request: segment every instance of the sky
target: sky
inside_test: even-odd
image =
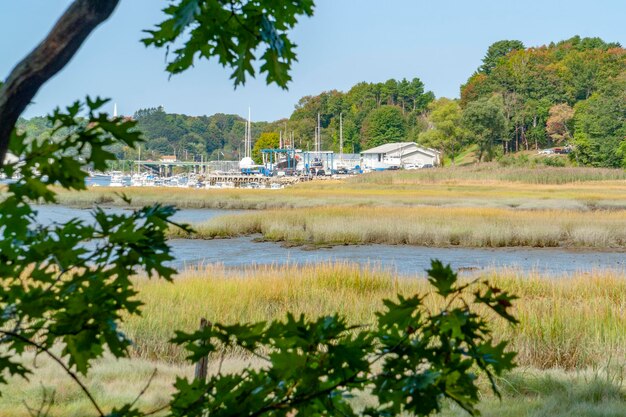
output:
[[[24,113],[25,117],[44,115],[57,106],[64,106],[87,95],[109,97],[116,103],[120,114],[132,115],[137,109],[162,105],[168,112],[195,115],[222,113],[245,115],[251,106],[253,120],[275,120],[289,116],[300,98],[333,89],[345,91],[360,81],[378,82],[393,78],[420,78],[437,97],[459,97],[459,88],[479,65],[489,45],[501,39],[519,39],[527,46],[537,46],[575,36],[597,36],[626,46],[626,0],[317,0],[313,18],[303,18],[290,35],[297,45],[298,62],[292,68],[292,81],[287,92],[274,85],[268,86],[260,75],[234,90],[229,71],[214,61],[202,61],[185,73],[169,77],[165,70],[165,54],[163,50],[145,48],[140,42],[142,31],[163,20],[162,8],[168,3],[164,0],[122,0],[112,17],[96,29],[70,63],[43,87]],[[13,68],[46,34],[71,1],[67,0],[0,0],[0,78],[5,79]]]

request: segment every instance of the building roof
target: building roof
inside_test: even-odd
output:
[[[435,156],[440,153],[433,149],[423,147],[414,142],[398,142],[396,143],[388,143],[377,147],[362,151],[361,154],[384,154],[396,152],[408,147],[415,147],[422,152],[431,154]]]

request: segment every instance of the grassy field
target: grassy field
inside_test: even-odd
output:
[[[583,168],[505,168],[487,164],[476,167],[470,167],[373,173],[340,180],[314,181],[279,190],[221,189],[202,190],[173,188],[123,188],[94,187],[82,192],[59,191],[60,204],[81,207],[90,207],[94,205],[122,205],[122,201],[115,193],[123,192],[133,199],[133,205],[139,206],[158,202],[175,205],[180,208],[262,209],[275,208],[293,208],[338,205],[367,206],[443,206],[490,207],[516,209],[551,209],[588,210],[604,209],[613,210],[626,209],[626,172],[622,170]]]
[[[216,266],[185,270],[172,284],[144,279],[137,280],[140,298],[145,304],[143,317],[129,319],[124,328],[136,343],[134,354],[144,359],[180,362],[183,357],[181,352],[166,342],[174,329],[194,330],[201,318],[228,323],[268,320],[283,317],[287,311],[306,314],[313,317],[339,311],[345,314],[354,323],[371,323],[384,298],[392,298],[398,293],[407,294],[427,291],[427,283],[418,277],[406,278],[373,267],[363,268],[353,264],[334,263],[303,266],[259,266],[240,271]],[[603,365],[611,358],[626,364],[626,277],[605,271],[568,277],[546,278],[537,275],[523,276],[513,271],[499,271],[483,276],[521,297],[514,310],[522,323],[514,329],[495,320],[496,335],[513,341],[512,347],[519,352],[519,364],[529,367],[575,369]]]
[[[421,277],[399,278],[392,273],[371,268],[364,270],[353,264],[320,264],[307,266],[271,266],[234,270],[217,266],[184,271],[171,283],[136,278],[140,299],[144,302],[143,317],[128,319],[123,327],[136,342],[132,359],[119,361],[106,358],[98,362],[86,382],[106,409],[134,399],[157,368],[157,373],[140,404],[145,410],[151,410],[166,402],[175,376],[191,376],[192,368],[184,363],[181,352],[166,342],[175,328],[196,329],[200,318],[229,323],[281,318],[288,311],[315,316],[340,311],[356,323],[371,323],[384,298],[394,297],[396,293],[427,292],[427,285]],[[493,320],[494,331],[498,338],[511,339],[513,348],[519,352],[519,369],[499,380],[505,399],[501,402],[488,393],[481,402],[482,415],[497,417],[518,416],[540,416],[621,417],[626,406],[626,387],[623,379],[626,368],[626,277],[604,271],[571,277],[549,278],[534,275],[520,276],[512,271],[494,271],[483,276],[522,297],[515,304],[514,312],[521,322],[516,328]],[[44,358],[37,359],[37,371],[29,382],[13,379],[0,399],[0,415],[9,417],[28,415],[22,399],[31,407],[38,407],[45,389],[48,394],[55,390],[55,403],[50,416],[82,416],[95,414],[71,380]],[[259,363],[231,351],[222,370],[228,372]],[[467,415],[449,403],[441,415],[448,417],[458,417]],[[372,401],[370,397],[359,397],[354,400],[366,404]],[[441,307],[431,299],[428,306],[435,309]],[[216,370],[216,363],[212,362],[211,369]]]
[[[606,211],[544,210],[515,210],[495,208],[460,207],[367,207],[333,206],[311,208],[266,210],[234,215],[219,216],[205,223],[193,225],[196,232],[191,237],[207,239],[259,234],[266,240],[304,245],[383,244],[402,244],[428,246],[494,247],[516,247],[521,246],[608,249],[626,249],[626,210]],[[174,237],[190,237],[173,228],[170,234]]]
[[[539,371],[532,369],[519,369],[498,380],[498,385],[503,394],[502,402],[491,394],[485,381],[481,382],[483,395],[479,408],[484,417],[623,417],[626,406],[626,388],[622,374],[606,369],[591,369],[574,372],[567,372],[560,370]],[[84,380],[105,412],[124,403],[134,401],[145,386],[151,381],[144,394],[137,403],[139,408],[146,411],[152,411],[167,403],[172,392],[172,385],[176,377],[185,376],[190,378],[193,373],[192,367],[134,359],[117,361],[107,358],[98,362]],[[39,358],[37,371],[28,381],[13,378],[0,399],[1,417],[21,417],[30,416],[27,407],[39,408],[45,395],[54,395],[54,404],[49,411],[49,417],[83,417],[96,415],[94,410],[70,378],[60,373],[55,365],[44,358]],[[239,359],[226,359],[222,365],[222,372],[237,372],[249,365],[251,361]],[[468,417],[466,413],[453,404],[445,403],[440,417]],[[353,399],[359,405],[372,405],[374,400],[366,395]],[[215,372],[217,367],[214,362],[209,369],[210,373]]]

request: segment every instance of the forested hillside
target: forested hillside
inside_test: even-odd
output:
[[[574,145],[572,156],[579,164],[616,167],[622,165],[624,142],[626,131],[626,50],[616,43],[607,43],[598,38],[574,38],[546,46],[526,48],[518,41],[500,41],[490,47],[481,67],[461,88],[460,104],[464,111],[463,123],[471,137],[479,144],[484,155],[491,156],[499,153],[569,144]],[[484,134],[490,128],[492,136],[488,138]]]
[[[148,140],[145,147],[149,155],[161,155],[166,154],[175,155],[181,159],[191,159],[190,155],[197,159],[201,157],[212,159],[241,159],[246,120],[237,115],[217,114],[210,116],[191,116],[166,113],[162,107],[137,110],[133,116],[138,122],[138,126]],[[262,132],[273,132],[279,128],[280,121],[271,123],[265,122],[252,122],[252,135],[255,140]]]
[[[297,148],[313,149],[318,113],[320,117],[322,145],[324,149],[339,151],[339,118],[343,117],[344,151],[350,153],[390,142],[415,141],[438,149],[451,160],[470,144],[477,149],[476,156],[479,161],[493,160],[504,154],[553,146],[572,146],[571,162],[581,165],[617,167],[626,165],[626,50],[616,43],[608,43],[598,38],[574,38],[544,46],[526,48],[522,42],[514,40],[499,41],[489,47],[481,65],[461,88],[460,99],[435,98],[418,78],[373,83],[361,82],[345,92],[334,90],[301,98],[289,118],[273,122],[252,122],[252,134],[254,142],[265,132],[264,138],[278,147],[277,137],[279,130],[293,135]],[[133,116],[147,139],[142,148],[142,157],[153,158],[172,153],[182,159],[241,159],[245,120],[235,115],[191,116],[167,113],[162,107],[137,110]],[[21,120],[18,126],[35,136],[45,135],[46,118],[36,117],[29,120]],[[136,159],[137,150],[119,148],[114,150],[120,159]]]
[[[434,93],[425,90],[424,84],[416,77],[410,81],[405,79],[398,81],[393,79],[380,83],[359,83],[345,93],[335,90],[322,93],[316,96],[306,96],[301,99],[289,119],[289,128],[295,132],[296,144],[304,149],[313,147],[313,141],[318,112],[320,116],[321,135],[324,148],[337,151],[339,147],[339,124],[340,114],[343,115],[344,152],[358,152],[363,149],[389,142],[416,140],[418,133],[426,128],[422,116],[427,106],[434,98]]]

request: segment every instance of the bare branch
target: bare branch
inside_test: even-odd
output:
[[[119,0],[75,0],[57,22],[45,39],[13,69],[6,81],[0,88],[0,168],[3,166],[8,147],[11,134],[20,115],[36,94],[42,85],[62,69],[72,58],[89,35],[97,26],[108,18],[118,4]]]
[[[31,340],[21,334],[3,330],[0,329],[0,333],[21,340],[21,341],[34,347],[39,351],[45,353],[61,367],[76,383],[87,397],[98,413],[99,417],[104,417],[105,415],[93,396],[84,383],[80,379],[77,374],[72,371],[63,361],[63,360],[53,353],[46,347]]]
[[[157,374],[157,368],[155,368],[152,373],[148,381],[144,387],[140,392],[135,399],[130,405],[131,408],[137,403],[139,399],[143,396],[150,386],[154,378]]]

